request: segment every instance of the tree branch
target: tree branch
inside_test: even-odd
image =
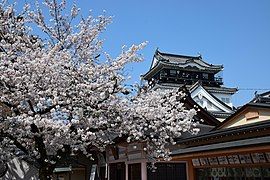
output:
[[[4,133],[3,130],[1,130],[0,137],[6,137],[13,141],[15,146],[22,151],[27,155],[29,154],[27,149],[14,137],[10,134],[8,133]]]
[[[17,105],[12,104],[8,102],[0,102],[1,103],[5,105],[11,109],[16,115],[20,115],[20,111],[18,110]]]

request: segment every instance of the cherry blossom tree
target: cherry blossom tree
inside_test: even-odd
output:
[[[68,15],[66,1],[44,0],[43,4],[36,3],[34,10],[26,3],[21,13],[15,12],[15,6],[1,2],[0,7],[0,104],[10,111],[0,119],[0,160],[5,161],[15,156],[21,156],[37,163],[39,168],[39,178],[43,180],[50,179],[56,163],[63,158],[63,154],[82,153],[91,158],[94,151],[102,151],[109,145],[113,143],[113,137],[120,137],[125,136],[127,142],[138,141],[144,141],[147,145],[145,149],[151,157],[169,159],[170,153],[167,146],[175,143],[174,138],[181,136],[181,132],[197,133],[197,129],[193,117],[196,113],[195,109],[186,110],[181,100],[185,95],[179,91],[146,91],[142,90],[137,94],[130,93],[130,89],[124,86],[125,77],[123,72],[125,65],[131,62],[139,62],[143,58],[137,53],[146,45],[144,43],[127,48],[123,47],[120,55],[114,59],[102,50],[103,41],[99,36],[111,22],[111,18],[103,15],[96,17],[90,15],[85,18],[80,18],[79,13],[80,9],[73,5]]]

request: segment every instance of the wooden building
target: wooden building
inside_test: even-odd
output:
[[[107,156],[108,170],[108,179],[111,180],[175,180],[184,180],[189,179],[189,175],[187,171],[188,165],[188,161],[184,160],[178,161],[173,161],[156,163],[157,168],[155,172],[152,172],[152,169],[149,168],[151,165],[149,161],[146,152],[142,150],[145,146],[145,144],[141,142],[127,144],[124,138],[119,141],[114,145],[107,149]],[[215,127],[221,123],[203,108],[199,106],[191,97],[189,93],[188,93],[183,102],[186,108],[193,108],[194,106],[198,106],[199,110],[196,116],[195,115],[195,120],[199,121],[204,120],[199,126],[202,132],[208,132]],[[182,137],[190,137],[189,133],[184,133]],[[179,147],[176,146],[172,146],[171,149],[175,149]]]
[[[213,180],[245,179],[252,180],[270,180],[270,92],[259,95],[250,102],[240,108],[232,115],[209,132],[199,134],[199,135],[191,137],[186,137],[178,139],[177,148],[173,153],[173,161],[187,161],[189,166],[187,171],[190,180],[202,180],[206,179]]]
[[[115,146],[107,152],[107,162],[109,167],[108,178],[111,180],[229,180],[233,179],[246,180],[270,180],[270,92],[262,94],[258,96],[250,102],[240,108],[233,114],[221,123],[214,118],[208,112],[201,108],[196,118],[201,118],[207,121],[200,125],[201,130],[199,134],[195,136],[184,134],[181,138],[177,139],[177,145],[171,147],[173,153],[171,161],[167,162],[160,161],[156,164],[157,168],[155,172],[148,168],[149,162],[143,149],[144,143],[136,143],[128,144],[123,141]],[[186,107],[192,107],[196,102],[188,95],[185,103]]]

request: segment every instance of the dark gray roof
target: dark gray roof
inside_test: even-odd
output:
[[[226,118],[230,116],[231,114],[232,116],[233,111],[232,113],[222,112],[210,112],[214,117],[219,118]]]
[[[267,92],[260,94],[255,93],[255,98],[250,101],[253,103],[265,103],[270,104],[270,91],[267,91]]]
[[[196,127],[200,129],[200,130],[197,135],[193,135],[188,132],[184,132],[181,136],[182,139],[193,137],[203,134],[209,133],[214,127],[214,126],[207,125],[203,124],[198,124]]]
[[[198,65],[209,69],[216,70],[221,70],[223,69],[223,65],[216,65],[210,64],[204,61],[201,56],[193,56],[181,55],[165,53],[161,52],[157,50],[154,56],[157,60],[174,64],[180,65],[185,65],[190,63],[194,63]]]
[[[204,86],[204,87],[208,92],[213,93],[224,93],[233,94],[239,90],[236,88],[221,87],[212,87]]]
[[[217,73],[223,69],[223,65],[217,65],[209,64],[203,60],[201,56],[192,56],[180,55],[165,53],[159,52],[161,51],[156,50],[156,51],[153,58],[150,70],[147,73],[142,76],[144,79],[148,80],[157,72],[164,67],[186,68],[190,67],[194,69],[194,63],[197,67],[197,68],[202,70],[203,71],[209,71]],[[156,58],[156,62],[154,61]]]
[[[215,150],[232,148],[248,146],[253,145],[257,145],[270,144],[270,140],[269,142],[270,137],[268,136],[264,137],[261,137],[246,139],[234,141],[227,142],[223,142],[214,144],[205,145],[192,147],[181,149],[177,149],[172,151],[172,155],[178,155],[190,153],[198,152]]]
[[[215,87],[207,86],[203,86],[203,88],[207,90],[210,93],[220,93],[229,94],[233,94],[237,91],[239,90],[236,88],[231,88],[220,86],[222,87]],[[195,89],[202,84],[199,80],[197,82],[192,85],[186,85],[187,89],[188,87],[191,92],[194,88]]]
[[[266,129],[266,128],[270,129],[270,120],[267,121],[259,122],[245,125],[234,127],[222,129],[217,129],[215,128],[207,132],[199,134],[196,136],[192,136],[184,138],[179,138],[178,143],[182,143],[195,140],[200,140],[205,139],[216,136],[225,136],[226,134],[232,136],[233,134],[247,131],[248,132],[253,130],[262,129]]]
[[[191,142],[193,142],[206,141],[207,143],[203,145],[199,146],[195,145],[189,147],[183,148],[178,148],[180,149],[174,151],[173,153],[174,155],[178,154],[182,154],[192,152],[212,150],[217,149],[228,148],[247,145],[253,145],[266,143],[270,144],[269,138],[270,120],[267,121],[255,123],[241,126],[228,128],[224,129],[213,129],[208,132],[203,132],[195,136],[191,136],[178,138],[177,143],[178,144],[185,144]],[[267,132],[259,136],[255,135],[251,136],[246,135],[249,133],[258,132],[258,131]],[[216,139],[217,142],[208,143],[207,139]],[[227,138],[226,143],[225,140],[223,139],[219,137],[235,137],[233,138]],[[245,134],[245,136],[239,136],[239,134]]]

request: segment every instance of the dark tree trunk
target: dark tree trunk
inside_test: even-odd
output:
[[[42,180],[51,180],[53,176],[53,174],[54,166],[47,161],[49,161],[45,145],[43,141],[43,136],[39,136],[35,135],[34,137],[35,143],[35,148],[39,151],[40,155],[40,157],[37,161],[39,164],[40,165],[39,170],[39,179]],[[31,124],[31,131],[34,133],[40,133],[40,129],[38,129],[38,128],[35,124]]]
[[[40,167],[39,170],[39,179],[42,180],[52,180],[53,174],[53,168],[47,165],[48,166],[44,165]]]

